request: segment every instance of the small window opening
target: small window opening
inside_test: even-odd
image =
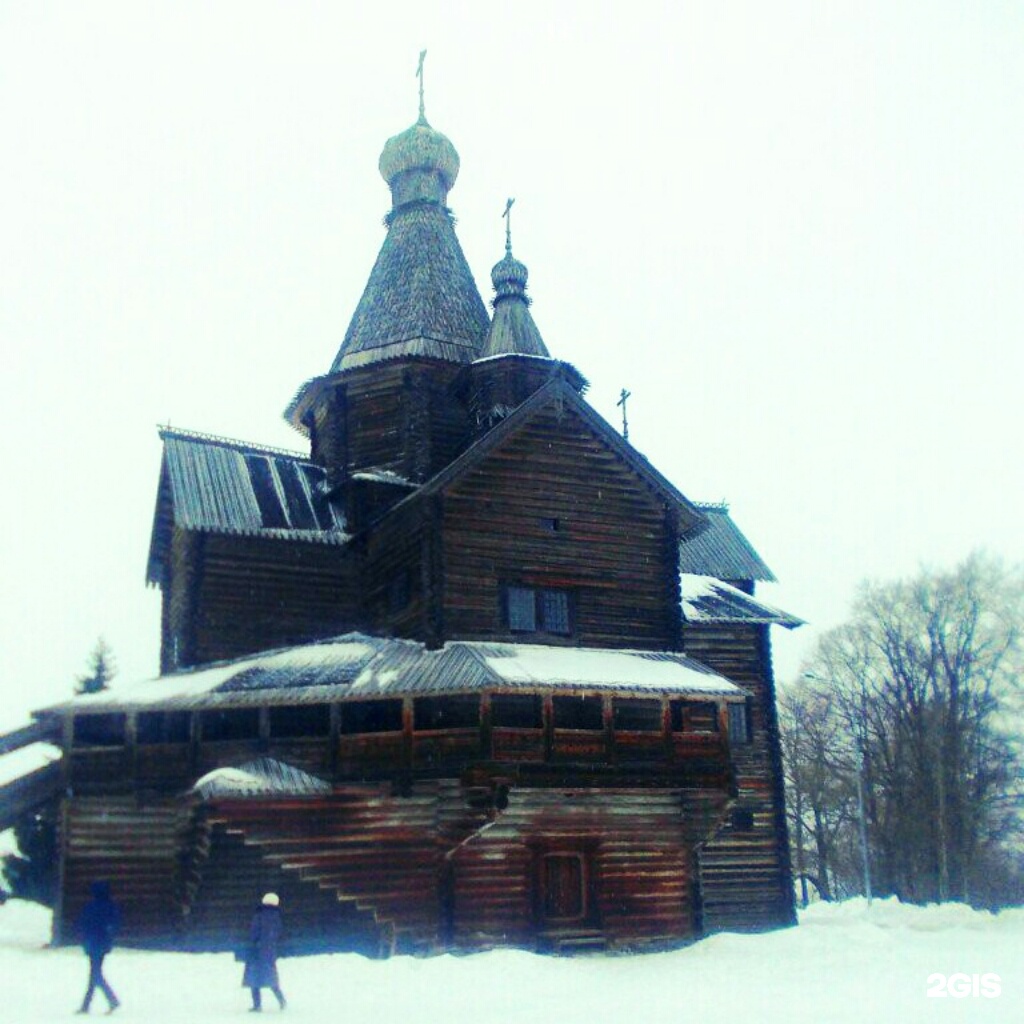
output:
[[[539,695],[520,694],[516,695],[503,694],[491,696],[491,722],[494,727],[509,728],[539,729],[543,727],[543,717],[542,700]]]
[[[224,710],[209,710],[201,712],[201,740],[215,742],[248,740],[257,738],[259,734],[259,711],[256,707]]]
[[[648,699],[613,699],[613,715],[614,729],[622,731],[637,731],[660,732],[662,728],[662,709],[660,701]]]
[[[137,743],[142,744],[181,743],[188,742],[190,735],[190,713],[186,711],[174,711],[172,712],[142,712],[137,716],[136,729]]]
[[[398,700],[370,700],[345,704],[342,710],[341,729],[342,734],[379,733],[401,731],[403,726],[402,719],[402,702]]]
[[[77,715],[74,720],[73,741],[75,746],[122,746],[125,742],[125,731],[126,715],[119,713],[103,714]]]
[[[330,710],[328,704],[310,704],[308,705],[296,705],[274,706],[269,709],[270,729],[270,737],[275,738],[287,737],[294,738],[324,736],[330,733]]]
[[[475,697],[441,697],[437,698],[420,698],[414,701],[414,728],[418,731],[455,729],[462,728],[474,728],[479,725],[480,705],[479,699]]]
[[[541,517],[540,521],[542,528],[549,532],[554,533],[561,532],[562,528],[562,521],[556,517]]]
[[[755,821],[753,812],[748,809],[741,808],[733,811],[731,818],[732,830],[740,832],[747,832],[753,830]]]
[[[399,571],[389,580],[387,587],[387,602],[388,612],[392,614],[402,611],[409,605],[411,597],[411,574],[407,568]]]
[[[556,729],[599,731],[603,729],[603,703],[600,697],[555,696],[552,701],[553,715],[553,724]]]
[[[714,702],[706,701],[683,701],[672,703],[672,730],[676,732],[715,733],[719,730],[718,715],[718,707]]]

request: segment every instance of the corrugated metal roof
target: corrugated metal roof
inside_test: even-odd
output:
[[[164,457],[150,557],[149,580],[158,583],[161,554],[165,549],[171,524],[189,530],[308,541],[316,543],[341,544],[348,540],[340,514],[325,498],[320,488],[325,472],[300,454],[166,428],[159,433],[164,443]],[[169,506],[170,518],[160,516],[161,505]]]
[[[682,607],[685,621],[700,623],[730,623],[775,624],[791,629],[803,625],[804,621],[747,594],[713,577],[690,574],[681,574]]]
[[[697,507],[707,520],[709,526],[698,535],[685,538],[680,545],[680,572],[711,576],[724,580],[767,581],[774,582],[776,578],[731,518],[726,506],[697,503]]]
[[[173,674],[80,697],[47,710],[57,712],[100,711],[164,708],[182,709],[302,703],[426,694],[476,693],[486,691],[600,690],[621,692],[674,693],[738,698],[743,692],[725,678],[681,653],[455,641],[436,651],[412,641],[375,637],[354,633],[339,638]]]

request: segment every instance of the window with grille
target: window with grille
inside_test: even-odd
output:
[[[572,633],[571,609],[569,592],[565,590],[516,586],[507,586],[505,590],[505,598],[507,625],[511,632],[531,633],[535,632],[566,636]]]
[[[747,744],[751,742],[751,736],[749,708],[747,703],[730,703],[728,707],[729,723],[729,737],[732,744]]]

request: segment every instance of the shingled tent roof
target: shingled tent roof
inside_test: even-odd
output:
[[[384,360],[410,356],[424,356],[465,363],[478,357],[489,323],[487,312],[460,246],[448,211],[435,203],[421,203],[402,208],[392,213],[388,232],[332,367],[331,373]]]
[[[388,232],[331,369],[331,373],[384,360],[408,356],[423,356],[464,363],[478,357],[489,323],[488,314],[456,236],[446,200],[458,172],[460,158],[449,140],[429,125],[422,114],[412,127],[388,140],[380,157],[380,170],[391,190],[393,207],[387,218]]]
[[[722,505],[698,504],[697,508],[704,514],[709,526],[698,535],[686,537],[680,545],[680,572],[714,577],[723,580],[761,581],[776,582],[774,575],[730,517],[728,508]]]
[[[325,472],[301,454],[178,430],[161,429],[164,451],[148,561],[147,582],[158,583],[162,580],[162,567],[173,527],[200,532],[269,537],[332,544],[343,543],[349,538],[333,506],[328,503],[319,487]]]

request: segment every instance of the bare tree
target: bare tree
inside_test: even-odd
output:
[[[782,697],[790,785],[805,821],[799,826],[823,845],[815,858],[819,873],[832,873],[839,892],[855,882],[856,838],[847,790],[836,782],[830,790],[819,780],[829,773],[861,783],[864,795],[865,873],[873,877],[879,890],[913,901],[972,899],[995,861],[1005,862],[1003,843],[1021,829],[1021,670],[1024,663],[1024,575],[1019,567],[1008,569],[996,560],[976,553],[950,572],[923,571],[912,580],[862,586],[849,623],[824,635],[800,682]]]

